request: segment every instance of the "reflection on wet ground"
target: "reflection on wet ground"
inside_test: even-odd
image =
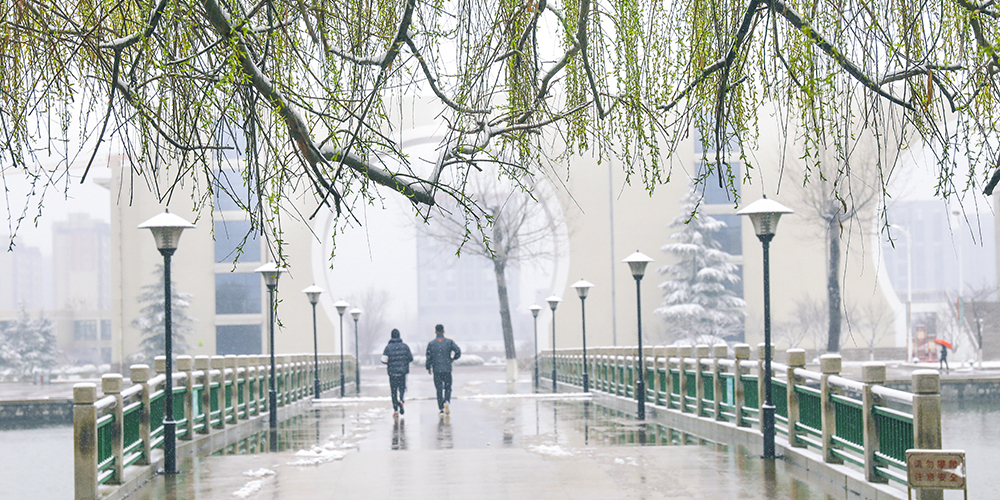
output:
[[[450,416],[438,417],[430,377],[420,373],[411,374],[409,396],[405,416],[394,419],[383,373],[364,372],[361,399],[329,399],[285,424],[279,434],[279,453],[267,453],[267,432],[211,456],[181,462],[182,475],[157,478],[130,499],[187,499],[253,498],[280,499],[367,498],[384,495],[404,495],[408,498],[683,498],[718,499],[826,499],[835,497],[792,476],[781,461],[769,464],[740,447],[716,445],[659,425],[637,423],[630,416],[594,405],[586,396],[533,394],[527,378],[509,395],[503,380],[503,366],[457,369]],[[842,499],[844,492],[829,492]]]

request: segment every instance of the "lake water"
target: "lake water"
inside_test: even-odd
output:
[[[0,500],[45,499],[64,500],[73,498],[73,466],[72,427],[49,427],[36,429],[0,430],[0,486]],[[1000,403],[983,401],[946,402],[943,407],[943,449],[964,449],[967,453],[969,498],[976,500],[992,500],[1000,498],[1000,478],[995,468],[1000,461]],[[961,491],[945,491],[945,499],[950,500],[963,498]]]

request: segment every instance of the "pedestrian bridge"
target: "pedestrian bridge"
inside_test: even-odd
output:
[[[504,383],[503,367],[457,367],[451,416],[438,419],[431,378],[419,369],[410,375],[406,416],[393,420],[384,370],[362,370],[360,397],[312,399],[312,357],[279,356],[281,421],[277,453],[262,453],[269,438],[266,427],[264,361],[247,358],[194,360],[191,369],[177,371],[176,397],[185,400],[178,413],[180,475],[160,476],[162,405],[156,406],[163,374],[144,380],[141,367],[133,371],[133,387],[116,388],[113,374],[104,379],[105,398],[78,399],[75,412],[94,412],[96,457],[81,463],[80,437],[88,433],[77,424],[77,498],[316,498],[406,494],[410,498],[574,498],[905,498],[905,489],[884,483],[902,474],[893,464],[884,415],[889,414],[896,437],[917,433],[928,419],[905,407],[920,407],[923,397],[879,386],[877,366],[866,371],[870,380],[855,382],[831,373],[833,361],[825,361],[823,373],[799,367],[793,352],[787,365],[775,365],[774,389],[779,426],[779,461],[759,459],[761,436],[755,410],[757,404],[756,361],[749,361],[749,348],[737,347],[734,358],[706,347],[647,349],[647,421],[636,422],[635,351],[626,348],[589,349],[588,370],[594,391],[582,394],[582,352],[559,350],[555,357],[559,394],[552,394],[549,379],[537,391],[531,378],[524,378],[513,388]],[[339,363],[326,357],[320,370],[323,396],[338,396]],[[540,357],[542,375],[551,374],[552,356]],[[868,419],[877,420],[874,433],[866,431]],[[824,398],[841,405],[831,410]],[[80,491],[89,479],[95,488]],[[851,421],[851,408],[861,416]],[[353,364],[344,371],[353,376]]]

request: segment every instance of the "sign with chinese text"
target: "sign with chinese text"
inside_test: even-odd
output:
[[[966,489],[966,479],[965,454],[964,450],[933,450],[911,449],[906,451],[906,460],[908,476],[908,484],[909,488],[954,489]]]

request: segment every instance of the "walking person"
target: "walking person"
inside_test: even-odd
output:
[[[382,360],[387,366],[391,395],[395,417],[405,413],[404,404],[404,396],[406,388],[406,378],[409,371],[409,365],[413,360],[412,353],[408,345],[402,342],[398,329],[392,329],[391,337],[383,352]]]
[[[452,362],[460,358],[461,352],[455,342],[445,337],[443,325],[439,324],[435,326],[436,337],[428,345],[426,351],[426,361],[425,366],[429,374],[433,372],[440,417],[450,413],[450,400],[452,384]]]
[[[940,345],[939,365],[939,369],[943,369],[947,373],[950,369],[947,359],[947,346],[943,345]]]

